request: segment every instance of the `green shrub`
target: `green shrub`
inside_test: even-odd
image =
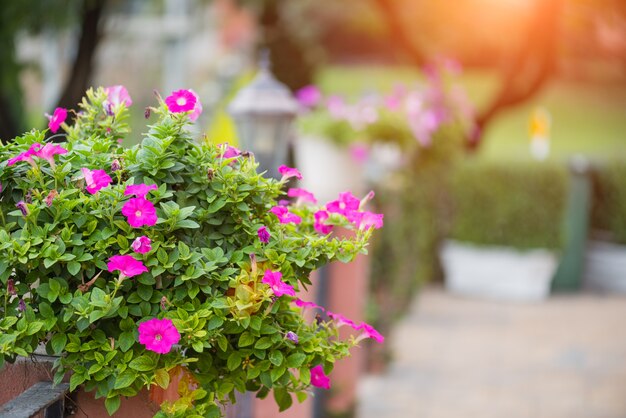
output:
[[[453,217],[449,236],[454,239],[487,245],[503,245],[521,248],[531,248],[535,247],[554,248],[559,247],[561,239],[562,216],[566,200],[567,186],[567,171],[564,166],[541,163],[497,163],[471,162],[460,166],[454,173],[452,184]]]
[[[602,237],[616,242],[626,244],[626,163],[622,161],[613,161],[595,168],[593,174],[594,200],[592,208],[592,215],[591,224],[594,231],[600,232]]]

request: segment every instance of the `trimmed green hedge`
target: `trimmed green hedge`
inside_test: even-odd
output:
[[[594,199],[593,204],[591,224],[595,234],[601,238],[610,240],[619,243],[626,244],[626,162],[614,161],[603,165],[596,167],[593,174],[593,193]]]
[[[462,165],[454,172],[451,186],[452,214],[450,230],[448,236],[458,240],[488,245],[502,245],[524,248],[542,247],[547,248],[557,248],[561,243],[562,216],[567,196],[567,169],[563,165],[542,163],[497,163],[471,162]]]

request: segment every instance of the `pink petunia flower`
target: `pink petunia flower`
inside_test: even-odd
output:
[[[326,102],[326,106],[331,116],[336,119],[342,119],[346,117],[347,107],[342,97],[334,95],[327,98]]]
[[[202,112],[203,110],[202,104],[201,104],[199,96],[191,89],[189,89],[189,92],[195,97],[196,101],[192,112],[189,116],[190,121],[196,121]]]
[[[259,240],[263,243],[266,244],[268,243],[271,236],[270,232],[269,231],[266,226],[261,226],[258,230],[257,232]]]
[[[310,369],[311,375],[311,384],[316,387],[326,389],[330,389],[330,381],[329,377],[325,374],[323,369],[321,365],[318,365]]]
[[[179,90],[174,92],[164,100],[170,112],[175,113],[182,113],[192,111],[195,109],[197,99],[195,94],[188,90]]]
[[[51,167],[55,168],[54,155],[66,154],[68,151],[60,146],[52,143],[49,143],[45,145],[38,151],[34,154],[38,157],[47,160],[51,166]]]
[[[107,264],[107,268],[109,272],[120,271],[120,273],[126,277],[132,277],[143,273],[148,271],[143,262],[136,259],[129,255],[115,255],[110,258]]]
[[[337,327],[344,326],[342,325],[347,325],[353,328],[354,329],[358,329],[356,323],[353,321],[340,314],[328,311],[326,312],[328,316],[328,317],[332,319],[335,323]]]
[[[113,106],[117,106],[123,103],[126,107],[130,107],[133,103],[127,89],[122,85],[115,85],[113,86],[105,87],[105,92],[107,95],[108,100]]]
[[[299,298],[293,299],[293,303],[297,306],[303,308],[307,308],[320,309],[321,311],[325,311],[325,310],[322,306],[318,305],[313,302],[305,301]]]
[[[67,109],[58,107],[54,111],[52,116],[46,114],[49,120],[48,126],[52,133],[56,133],[62,123],[64,123],[67,117]]]
[[[322,99],[322,95],[320,91],[316,86],[312,85],[308,85],[298,90],[295,95],[297,100],[302,106],[306,108],[310,108],[314,107],[319,104]]]
[[[294,287],[282,281],[282,273],[278,271],[273,273],[271,270],[266,270],[261,283],[266,284],[271,288],[275,296],[279,297],[283,295],[295,296],[295,292]]]
[[[166,318],[162,319],[154,318],[144,322],[138,325],[139,339],[139,343],[145,346],[146,349],[160,354],[166,354],[170,352],[173,345],[177,344],[180,340],[181,336],[171,320]]]
[[[366,230],[372,228],[378,229],[383,226],[383,222],[384,214],[379,214],[373,213],[368,211],[360,212],[355,211],[348,214],[347,218],[351,222],[355,224],[360,230]]]
[[[334,201],[329,202],[326,206],[326,210],[331,213],[338,213],[342,215],[347,216],[352,212],[358,210],[360,203],[359,199],[354,196],[351,192],[344,192],[339,194],[339,199]]]
[[[365,164],[369,156],[369,149],[366,143],[356,142],[350,145],[349,148],[350,156],[355,163],[360,164]]]
[[[302,176],[300,172],[295,168],[288,167],[284,165],[281,165],[278,169],[279,173],[283,175],[281,181],[292,177],[296,177],[296,178],[301,180]]]
[[[146,236],[141,236],[136,238],[133,242],[131,246],[134,251],[141,254],[144,254],[150,251],[151,251],[151,239]]]
[[[147,185],[142,183],[141,184],[129,185],[125,188],[124,195],[128,196],[129,195],[133,195],[139,198],[144,198],[150,191],[159,189],[156,184]]]
[[[315,220],[314,225],[314,229],[318,232],[325,235],[331,233],[334,226],[328,225],[324,223],[329,217],[329,213],[324,210],[320,210],[314,213]]]
[[[363,331],[361,335],[357,337],[357,341],[366,338],[371,338],[380,343],[384,343],[384,336],[375,329],[370,325],[366,323],[361,324],[354,329]]]
[[[290,197],[298,197],[298,202],[302,201],[303,202],[309,202],[313,204],[317,204],[317,200],[313,194],[305,189],[301,188],[290,188],[288,191],[287,195]]]
[[[139,197],[135,198],[132,198],[123,205],[121,212],[127,217],[127,221],[131,227],[136,228],[144,226],[155,226],[157,219],[156,210],[153,204],[143,197]]]
[[[225,147],[221,156],[222,158],[227,159],[236,157],[240,155],[241,155],[241,151],[235,147],[233,147],[227,144],[220,144],[220,147]]]
[[[34,162],[31,158],[37,154],[37,153],[41,148],[41,143],[33,143],[28,150],[23,152],[19,154],[15,157],[11,158],[7,161],[7,166],[11,166],[18,162],[22,161],[26,161],[30,164],[34,166]]]
[[[86,189],[90,194],[94,194],[103,188],[108,187],[112,180],[110,176],[103,170],[100,169],[92,170],[85,168],[81,168],[86,184]]]
[[[279,222],[284,224],[289,223],[300,224],[302,220],[299,216],[294,214],[290,213],[287,207],[283,206],[275,206],[270,209],[270,212],[277,216],[279,220]]]

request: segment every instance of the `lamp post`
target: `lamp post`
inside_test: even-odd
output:
[[[240,147],[253,153],[262,171],[266,171],[271,177],[279,178],[278,167],[286,162],[287,156],[287,149],[292,123],[298,109],[297,103],[286,86],[280,82],[271,74],[269,56],[264,50],[260,60],[258,73],[250,84],[239,91],[229,105],[228,110],[234,121],[239,135]]]

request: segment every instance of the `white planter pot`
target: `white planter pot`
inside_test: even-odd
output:
[[[626,294],[626,246],[602,242],[590,242],[587,248],[585,259],[585,264],[584,281],[585,287],[595,290],[606,292]]]
[[[348,149],[339,147],[329,141],[322,138],[307,136],[301,136],[294,143],[296,166],[304,177],[300,182],[300,186],[314,193],[321,204],[336,199],[341,192],[350,191],[359,198],[363,195],[365,186],[363,167],[351,157]]]
[[[544,249],[521,251],[506,247],[491,247],[477,246],[451,241],[446,241],[442,249],[442,260],[445,273],[445,286],[448,291],[462,295],[498,300],[527,302],[543,300],[549,295],[551,281],[557,266],[557,258],[555,254]]]

